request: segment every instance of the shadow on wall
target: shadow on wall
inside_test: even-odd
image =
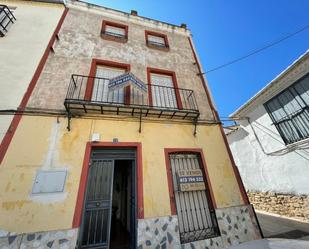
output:
[[[246,130],[240,127],[239,127],[233,135],[233,131],[231,134],[228,135],[233,137],[233,139],[229,139],[229,143],[232,144],[235,142],[238,142],[246,138],[249,134]]]

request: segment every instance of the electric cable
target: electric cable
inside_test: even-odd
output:
[[[245,55],[218,66],[206,71],[207,72],[201,73],[204,74],[216,71],[220,69],[228,66],[238,62],[256,54],[260,52],[278,44],[304,31],[309,28],[309,24],[306,25],[300,29],[283,37],[276,41],[270,43],[249,53]]]

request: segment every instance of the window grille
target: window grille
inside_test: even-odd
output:
[[[178,216],[180,237],[181,243],[186,243],[218,236],[218,228],[214,210],[209,197],[209,189],[204,175],[203,178],[207,189],[188,191],[181,191],[179,184],[179,178],[177,178],[181,170],[202,170],[199,155],[197,154],[190,154],[174,153],[169,155],[173,184],[175,202]]]
[[[11,11],[8,7],[9,6],[4,5],[0,5],[0,37],[1,37],[5,36],[8,31],[9,27],[14,23],[16,19],[12,12]]]
[[[309,107],[308,109],[309,101],[309,74],[308,74],[302,78],[266,103],[264,105],[272,120],[283,140],[287,144],[293,143],[304,139],[309,137]]]
[[[108,25],[106,25],[105,34],[121,38],[125,38],[125,30],[124,28],[116,27]]]
[[[102,38],[109,40],[121,42],[126,42],[128,38],[128,26],[123,24],[117,23],[112,22],[103,20],[102,25],[101,34]]]
[[[156,48],[164,51],[168,51],[169,50],[169,46],[167,36],[164,34],[162,34],[151,31],[146,30],[145,33],[146,41],[146,45],[151,48]]]
[[[164,46],[166,46],[164,37],[161,37],[152,35],[148,35],[148,43],[158,46],[166,47]]]

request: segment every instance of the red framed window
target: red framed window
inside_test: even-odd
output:
[[[148,92],[149,105],[155,107],[161,108],[176,109],[183,109],[181,98],[179,92],[176,76],[175,72],[161,69],[151,68],[147,68]]]
[[[109,103],[122,104],[130,104],[131,90],[130,86],[127,86],[123,89],[119,89],[116,91],[110,91],[108,87],[109,80],[120,75],[130,71],[130,64],[128,64],[111,61],[97,59],[93,59],[92,62],[86,87],[84,99],[89,101]]]
[[[168,51],[169,49],[169,44],[168,40],[167,35],[151,31],[145,30],[145,35],[146,45],[151,48],[159,49],[164,51]]]
[[[113,22],[104,20],[102,22],[101,37],[105,39],[120,42],[127,42],[128,38],[128,26],[123,24]]]

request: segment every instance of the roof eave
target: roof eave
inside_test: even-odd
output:
[[[254,100],[255,100],[262,95],[271,87],[275,84],[300,63],[308,56],[309,56],[309,49],[304,53],[291,64],[283,71],[278,75],[264,87],[259,91],[252,97],[235,111],[231,114],[228,116],[231,118],[236,118],[241,116],[240,114],[244,112],[246,108],[253,104]]]

